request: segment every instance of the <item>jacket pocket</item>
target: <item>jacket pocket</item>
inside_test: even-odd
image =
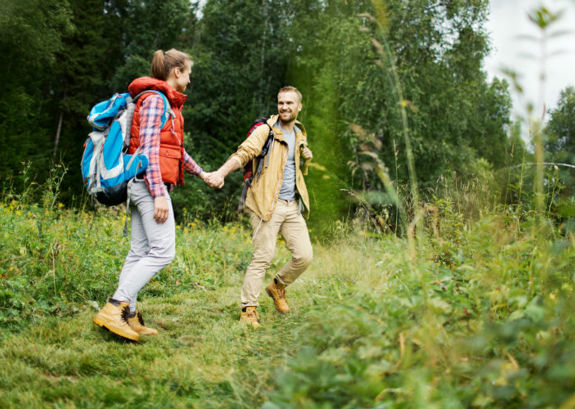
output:
[[[178,159],[178,160],[182,158],[182,153],[180,148],[172,148],[160,147],[159,155],[167,158],[174,159]]]

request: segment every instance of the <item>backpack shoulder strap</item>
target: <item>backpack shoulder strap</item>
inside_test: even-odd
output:
[[[271,150],[275,139],[273,130],[272,126],[269,125],[267,121],[270,118],[264,118],[263,122],[269,129],[268,136],[262,148],[261,152],[256,159],[257,161],[257,166],[255,174],[256,178],[259,178],[261,175],[263,167],[267,168],[269,164],[269,157],[270,157],[269,153]]]
[[[171,107],[171,106],[166,96],[162,92],[155,90],[149,89],[151,90],[145,90],[141,92],[132,98],[135,103],[142,95],[150,93],[154,93],[158,95],[163,98],[164,104],[164,112],[162,115],[162,121],[161,123],[162,129],[170,117],[172,120],[175,118],[175,114]]]

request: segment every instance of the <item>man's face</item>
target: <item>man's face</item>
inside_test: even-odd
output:
[[[302,105],[296,93],[292,91],[286,91],[288,92],[283,92],[278,95],[278,112],[281,122],[285,123],[292,122],[296,120],[298,115],[302,108]]]

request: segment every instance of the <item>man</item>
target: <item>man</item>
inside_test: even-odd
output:
[[[225,178],[230,172],[242,168],[260,154],[272,128],[274,138],[259,175],[255,175],[246,196],[245,206],[249,213],[253,231],[252,241],[254,248],[252,259],[246,273],[241,294],[242,311],[240,321],[247,322],[256,328],[261,326],[257,311],[258,299],[266,272],[274,255],[277,235],[281,233],[292,256],[291,260],[276,274],[273,282],[266,287],[267,294],[272,297],[277,311],[284,314],[290,311],[286,298],[286,287],[295,281],[311,263],[313,254],[307,226],[302,214],[309,215],[309,199],[300,163],[302,157],[306,162],[312,159],[312,153],[307,146],[307,138],[304,126],[296,119],[302,108],[302,95],[295,87],[287,86],[280,89],[278,93],[278,115],[273,115],[267,120],[267,124],[258,126],[223,166],[209,176],[207,180],[210,185],[222,188]],[[255,173],[256,162],[253,167]]]

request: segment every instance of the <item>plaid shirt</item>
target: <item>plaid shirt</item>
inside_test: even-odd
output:
[[[157,95],[149,95],[142,103],[140,110],[140,133],[139,137],[141,149],[141,153],[147,156],[149,161],[145,176],[145,180],[152,197],[165,196],[168,194],[161,175],[159,155],[160,147],[161,117],[164,112],[164,105],[163,98]],[[189,173],[199,176],[203,171],[201,167],[194,161],[188,153],[184,151],[184,169]]]

